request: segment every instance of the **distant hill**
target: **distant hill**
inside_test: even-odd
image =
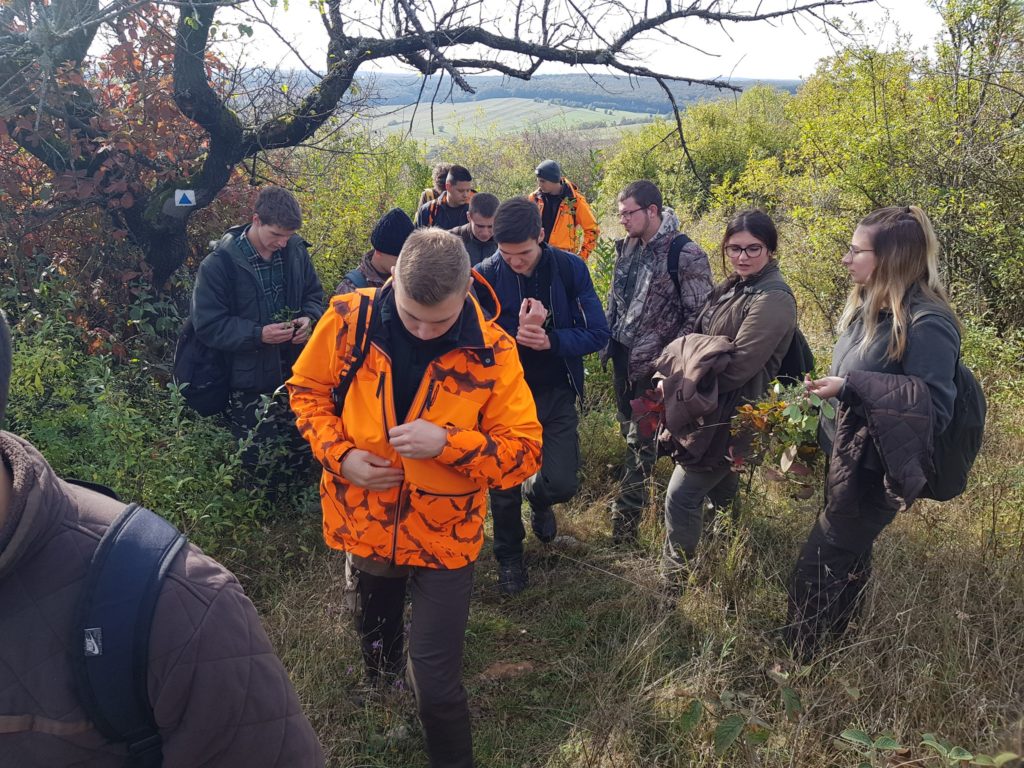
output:
[[[667,96],[653,81],[605,75],[564,74],[535,76],[527,82],[498,76],[469,76],[467,80],[477,93],[471,94],[452,87],[451,79],[445,78],[435,100],[442,103],[460,103],[501,98],[516,98],[548,101],[561,106],[651,114],[665,114],[671,111]],[[424,85],[422,76],[414,74],[377,74],[360,76],[357,80],[359,87],[372,94],[374,103],[380,105],[405,105],[414,103],[421,97],[427,101],[434,99],[440,79],[432,75]],[[697,101],[727,97],[732,92],[708,87],[673,83],[671,87],[680,106]],[[796,92],[801,80],[768,80],[732,79],[731,84],[745,88],[762,82],[790,92]]]
[[[498,134],[528,130],[570,130],[585,134],[595,142],[618,139],[626,131],[635,129],[652,121],[656,115],[631,111],[559,105],[538,99],[508,98],[489,98],[476,101],[453,103],[422,104],[416,109],[411,105],[383,105],[367,110],[373,128],[380,131],[405,133],[432,146],[457,134],[476,135]]]

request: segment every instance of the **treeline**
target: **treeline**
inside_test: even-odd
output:
[[[650,114],[667,114],[672,110],[664,92],[656,83],[617,76],[568,74],[560,75],[537,75],[527,82],[495,76],[475,76],[467,79],[477,93],[467,93],[436,76],[425,79],[417,75],[380,74],[360,80],[360,86],[380,105],[404,105],[413,103],[422,97],[430,101],[436,94],[438,100],[458,103],[500,98],[521,98],[547,100],[566,106],[629,111]],[[679,105],[727,97],[734,92],[701,85],[674,83],[670,86]],[[788,92],[796,92],[799,80],[758,81],[745,79],[732,79],[730,83],[742,88],[748,88],[760,82]]]

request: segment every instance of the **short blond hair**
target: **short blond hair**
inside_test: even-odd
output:
[[[395,266],[394,271],[405,295],[410,299],[422,305],[431,306],[437,305],[454,294],[465,292],[470,276],[470,258],[461,238],[439,228],[432,227],[415,230],[406,240]]]

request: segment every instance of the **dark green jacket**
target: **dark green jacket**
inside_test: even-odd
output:
[[[294,344],[266,345],[261,340],[262,328],[275,320],[266,316],[265,302],[261,300],[262,288],[255,270],[236,244],[245,226],[229,229],[218,243],[215,250],[204,259],[199,268],[192,299],[191,316],[198,338],[209,347],[232,355],[232,390],[270,393],[283,383],[302,347]],[[307,243],[297,235],[293,235],[286,246],[284,258],[285,304],[316,324],[323,312],[323,291],[307,250]],[[222,258],[214,254],[222,250],[230,256],[233,269],[229,271]]]

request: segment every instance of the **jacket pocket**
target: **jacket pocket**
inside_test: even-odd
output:
[[[425,415],[428,421],[443,426],[453,426],[465,429],[477,429],[479,422],[479,414],[482,404],[465,395],[461,396],[447,392],[441,384],[432,395],[425,411]]]
[[[463,493],[449,493],[425,489],[421,486],[409,485],[407,507],[400,524],[397,558],[398,562],[414,562],[419,558],[428,566],[447,568],[461,567],[475,560],[483,542],[483,523],[486,510],[486,494],[478,489]]]

